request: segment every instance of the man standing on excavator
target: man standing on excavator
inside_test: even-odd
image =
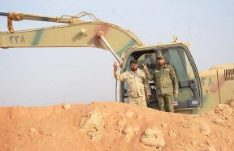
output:
[[[154,82],[156,86],[156,98],[158,102],[159,110],[170,112],[174,112],[174,97],[177,97],[178,93],[178,82],[177,77],[175,73],[174,69],[171,65],[165,64],[165,61],[162,55],[161,55],[156,58],[157,67],[149,73],[149,72],[146,66],[143,67],[144,71],[145,72],[148,79],[149,80],[154,80]]]
[[[138,68],[138,65],[137,60],[133,59],[130,62],[131,71],[127,71],[119,75],[117,62],[114,62],[114,66],[113,64],[114,70],[114,75],[115,79],[122,81],[126,81],[127,82],[128,92],[128,100],[130,104],[133,104],[141,106],[147,107],[147,105],[146,101],[148,101],[150,97],[148,96],[151,95],[149,84],[146,76],[144,72]]]

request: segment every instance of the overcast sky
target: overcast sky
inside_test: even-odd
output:
[[[171,42],[175,34],[180,41],[186,41],[191,43],[191,52],[197,65],[199,71],[207,70],[211,67],[218,64],[227,64],[234,63],[234,50],[233,46],[234,40],[234,1],[228,0],[161,0],[75,0],[67,0],[63,1],[53,0],[21,0],[16,2],[15,0],[1,0],[0,12],[18,12],[48,16],[75,15],[83,11],[92,13],[103,21],[110,22],[133,31],[145,44],[156,44],[160,42]],[[113,75],[113,69],[112,65],[115,60],[111,53],[100,49],[82,48],[12,48],[10,49],[0,49],[0,106],[43,106],[59,104],[66,102],[74,104],[77,103],[88,103],[100,101],[115,101],[115,81]],[[52,26],[56,23],[47,23],[35,21],[22,21],[20,22],[14,22],[15,29],[28,29],[38,27]],[[7,31],[7,21],[5,17],[0,17],[0,31]]]

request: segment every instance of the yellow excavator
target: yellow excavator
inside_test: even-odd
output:
[[[139,65],[146,64],[149,69],[155,69],[157,56],[162,55],[167,63],[173,66],[177,75],[179,84],[179,93],[174,102],[175,112],[191,114],[200,113],[215,108],[218,104],[227,103],[231,100],[234,94],[234,64],[213,67],[210,70],[199,73],[193,58],[189,50],[189,43],[183,42],[179,42],[175,36],[172,42],[164,43],[160,43],[153,45],[145,45],[135,34],[128,30],[108,22],[104,22],[96,17],[91,13],[83,12],[73,16],[64,15],[59,17],[54,17],[40,16],[31,14],[15,13],[17,12],[6,13],[0,12],[0,16],[4,16],[8,18],[7,21],[8,31],[0,31],[0,46],[2,49],[11,48],[36,47],[90,47],[103,49],[111,52],[119,63],[122,72],[129,70],[129,61],[133,58],[137,60]],[[24,20],[31,20],[44,21],[58,23],[56,26],[16,31],[13,26],[13,21],[21,21]],[[125,82],[120,82],[119,87],[119,102],[126,102],[128,96]],[[148,103],[149,107],[157,109],[157,101],[155,95],[155,86],[153,82],[149,81],[152,93],[150,101]],[[83,17],[89,17],[91,21],[85,21]]]

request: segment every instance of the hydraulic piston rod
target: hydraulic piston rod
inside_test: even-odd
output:
[[[104,38],[104,33],[101,31],[100,30],[97,34],[98,38],[99,36],[105,44],[114,56],[119,63],[120,63],[121,60],[120,59],[114,51],[110,45],[107,41],[105,37]]]

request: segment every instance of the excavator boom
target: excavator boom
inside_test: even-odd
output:
[[[71,17],[63,22],[70,23],[65,25],[61,25],[44,28],[17,31],[1,32],[0,35],[0,47],[3,48],[29,47],[90,47],[99,48],[107,50],[110,50],[110,46],[113,49],[115,54],[119,57],[121,57],[121,54],[128,48],[134,46],[140,46],[144,44],[139,40],[137,36],[130,31],[110,23],[102,21],[98,19],[93,15],[89,13],[82,13],[76,16]],[[14,16],[20,15],[19,20],[25,19],[32,20],[40,20],[45,21],[60,22],[62,17],[49,17],[33,15],[19,13]],[[91,21],[84,21],[80,19],[82,17],[86,15],[91,16],[93,20]],[[7,16],[12,19],[14,17],[8,16],[12,13],[0,13],[3,16]],[[71,18],[76,18],[76,22],[75,20]],[[68,20],[74,20],[72,22]]]

